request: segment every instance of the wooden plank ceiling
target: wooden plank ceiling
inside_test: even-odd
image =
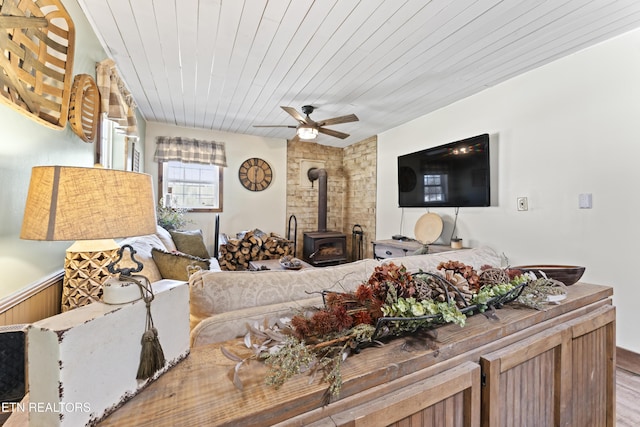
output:
[[[146,120],[185,126],[280,138],[293,138],[294,128],[253,128],[255,124],[297,125],[296,121],[278,106],[300,107],[309,104],[317,108],[311,117],[316,120],[355,113],[361,121],[331,126],[352,136],[343,140],[320,134],[317,143],[343,147],[399,125],[544,64],[640,26],[640,0],[626,0],[242,0],[78,0],[111,57],[113,58]]]

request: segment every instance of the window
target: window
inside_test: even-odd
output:
[[[159,136],[155,138],[157,146],[154,159],[159,165],[159,190],[161,200],[172,207],[187,209],[191,211],[212,212],[222,212],[222,193],[223,181],[222,168],[226,166],[226,155],[224,142],[204,141],[191,138]]]
[[[185,163],[178,161],[159,162],[159,187],[161,191],[161,198],[165,206],[187,209],[191,211],[202,212],[222,212],[222,168],[215,165],[191,163]]]
[[[447,176],[443,174],[424,174],[423,177],[424,199],[425,202],[446,201],[446,194]]]

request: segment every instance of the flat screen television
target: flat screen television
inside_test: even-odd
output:
[[[398,156],[398,183],[399,207],[483,207],[491,205],[490,178],[489,134],[483,134],[477,136],[416,152],[404,155]]]

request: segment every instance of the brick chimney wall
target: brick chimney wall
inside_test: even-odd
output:
[[[299,141],[294,143],[288,143],[287,158],[288,167],[287,176],[287,222],[290,215],[296,215],[298,227],[296,257],[302,257],[303,232],[317,230],[318,210],[318,192],[317,185],[311,188],[300,185],[300,160],[323,161],[328,174],[327,221],[327,229],[344,233],[347,237],[347,253],[351,255],[352,228],[354,224],[360,224],[364,231],[363,253],[365,258],[372,257],[371,241],[375,236],[376,210],[377,138],[374,136],[345,148],[330,147],[310,142]]]

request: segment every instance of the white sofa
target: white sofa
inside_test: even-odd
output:
[[[484,265],[501,266],[501,258],[493,249],[486,247],[422,255],[416,255],[392,259],[378,260],[368,259],[330,267],[307,269],[296,271],[243,271],[239,272],[217,271],[200,271],[190,276],[191,347],[227,340],[245,334],[247,322],[262,322],[265,318],[273,320],[291,314],[298,308],[311,305],[317,306],[322,304],[321,290],[352,291],[360,284],[367,281],[377,265],[391,262],[404,265],[409,271],[434,270],[440,262],[451,260],[461,261],[478,269]]]
[[[152,283],[165,279],[171,279],[162,275],[159,267],[153,257],[153,250],[154,248],[167,253],[174,253],[178,250],[170,233],[162,227],[157,226],[156,233],[151,235],[140,236],[127,238],[119,242],[120,246],[127,244],[133,247],[136,252],[135,255],[136,259],[143,264],[143,269],[139,274],[144,275]],[[210,265],[209,270],[216,271],[220,269],[217,259],[210,257],[208,260]],[[134,267],[133,263],[129,261],[128,254],[121,263],[122,267]],[[183,281],[187,281],[185,276]]]
[[[246,322],[263,322],[265,318],[273,321],[280,317],[290,315],[300,308],[322,305],[322,290],[353,291],[360,284],[368,280],[377,265],[391,262],[404,265],[409,271],[434,270],[441,261],[456,260],[471,265],[478,269],[484,265],[500,266],[502,259],[493,249],[485,247],[381,260],[368,259],[328,267],[305,269],[297,271],[221,271],[215,258],[211,258],[209,270],[199,270],[189,276],[190,301],[191,347],[228,340],[246,333]],[[153,258],[153,247],[170,253],[177,250],[170,233],[158,226],[157,234],[124,239],[121,244],[130,244],[136,251],[136,257],[143,265],[142,273],[152,282],[166,283],[169,279],[163,277]]]

